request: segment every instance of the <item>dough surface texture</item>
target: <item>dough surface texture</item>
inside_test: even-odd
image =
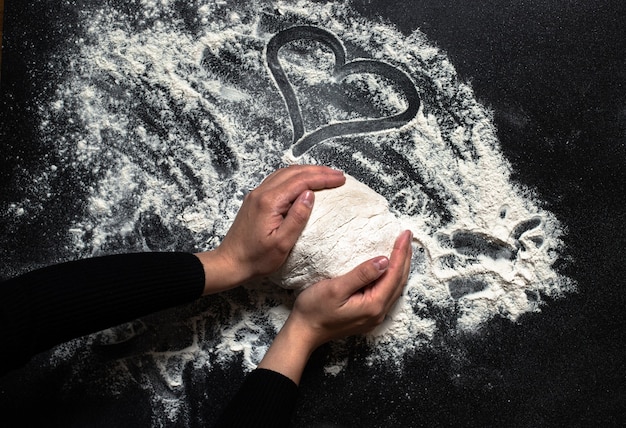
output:
[[[321,280],[336,277],[348,272],[361,263],[373,257],[383,255],[389,257],[393,248],[394,241],[403,229],[399,220],[389,209],[387,200],[368,186],[346,174],[346,183],[338,188],[316,191],[313,209],[307,225],[282,268],[269,278],[282,287],[300,291]]]

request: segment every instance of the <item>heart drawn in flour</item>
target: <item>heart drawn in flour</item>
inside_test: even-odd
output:
[[[399,128],[409,122],[417,115],[420,105],[420,100],[416,87],[411,79],[406,73],[387,63],[370,59],[358,59],[346,63],[346,51],[344,45],[338,37],[324,29],[313,26],[295,26],[279,32],[270,39],[266,48],[266,57],[268,66],[285,101],[290,117],[293,129],[293,139],[292,152],[294,156],[300,156],[317,144],[327,139],[344,135],[362,134]],[[306,134],[299,101],[297,96],[278,58],[278,52],[284,45],[297,40],[311,40],[320,42],[331,49],[335,58],[335,62],[332,77],[338,81],[342,80],[351,75],[368,73],[381,76],[389,80],[402,90],[408,102],[407,109],[395,115],[376,118],[343,121],[322,126]]]

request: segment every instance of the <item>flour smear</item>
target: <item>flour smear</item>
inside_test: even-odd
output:
[[[78,49],[65,59],[66,71],[56,83],[55,97],[40,104],[42,137],[62,161],[53,166],[55,170],[78,164],[85,173],[82,179],[87,196],[85,213],[66,232],[78,257],[129,251],[204,250],[217,246],[234,218],[245,193],[275,169],[289,163],[319,163],[343,169],[386,197],[392,210],[415,235],[413,270],[404,295],[384,325],[361,342],[370,364],[401,365],[402,358],[429,346],[443,324],[469,334],[496,316],[516,321],[522,314],[541,310],[545,296],[556,298],[574,290],[574,284],[552,268],[562,253],[563,227],[532,193],[510,179],[510,166],[501,153],[490,112],[477,102],[470,86],[460,81],[450,60],[417,30],[407,37],[390,25],[361,17],[345,3],[206,1],[185,2],[145,0],[126,8],[98,6],[82,13],[84,33],[76,42]],[[297,159],[291,154],[292,130],[285,102],[267,67],[264,48],[273,34],[295,25],[313,25],[334,33],[345,46],[348,61],[363,57],[385,62],[407,73],[418,89],[422,104],[416,117],[400,128],[370,134],[346,135],[321,142]],[[154,387],[155,404],[174,420],[182,410],[171,394],[184,388],[183,371],[186,367],[204,368],[241,361],[244,370],[253,370],[288,314],[293,295],[267,283],[258,283],[160,315],[172,321],[163,324],[154,316],[57,347],[53,356],[61,360],[88,353],[91,344],[112,344],[130,340],[143,345],[141,354],[120,359],[106,376],[109,389],[120,388],[151,366],[158,375],[149,381],[165,388]],[[310,40],[299,40],[282,47],[278,57],[297,93],[307,132],[334,122],[389,115],[406,108],[403,93],[381,75],[361,73],[335,83],[331,75],[335,59],[328,47]],[[328,356],[328,373],[341,371],[348,341],[333,345],[338,356]],[[155,328],[159,343],[170,340],[165,348],[140,337]],[[76,379],[86,375],[77,357]]]

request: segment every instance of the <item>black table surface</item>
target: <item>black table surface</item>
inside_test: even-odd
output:
[[[495,319],[483,334],[461,344],[465,364],[459,367],[441,353],[425,353],[407,364],[402,376],[382,370],[374,374],[358,366],[335,377],[325,377],[315,370],[304,377],[296,419],[304,426],[320,411],[334,416],[327,418],[340,426],[623,426],[626,420],[626,287],[623,251],[626,215],[626,114],[626,4],[619,0],[584,1],[530,0],[526,1],[356,0],[353,6],[365,16],[383,16],[407,34],[418,28],[446,52],[463,80],[470,81],[479,100],[493,109],[502,150],[513,166],[514,179],[533,187],[568,230],[564,239],[574,261],[566,273],[579,283],[578,292],[547,304],[541,313],[529,315],[517,324]],[[20,189],[7,188],[12,164],[36,165],[42,149],[29,150],[30,97],[41,82],[26,78],[65,33],[46,33],[48,24],[64,20],[73,8],[51,1],[23,2],[10,1],[5,6],[5,40],[2,65],[2,105],[16,109],[0,127],[0,199],[7,201]],[[3,408],[3,415],[15,414],[27,421],[39,414],[99,412],[106,426],[124,425],[114,416],[134,397],[117,397],[115,402],[73,404],[55,398],[55,379],[44,380],[19,407]],[[44,224],[20,242],[4,242],[3,263],[17,265],[39,255],[36,250],[55,238],[53,233],[38,235],[50,225]],[[224,372],[214,374],[213,382],[224,385],[201,393],[216,401],[232,391],[242,374]],[[2,383],[0,402],[11,394],[11,384]],[[149,420],[135,401],[132,405],[138,420]],[[65,424],[81,425],[78,415]]]

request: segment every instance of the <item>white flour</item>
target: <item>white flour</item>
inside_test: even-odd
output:
[[[191,16],[178,14],[175,1],[142,1],[138,11],[128,14],[109,7],[84,13],[89,32],[77,42],[81,52],[68,60],[69,69],[58,84],[55,98],[41,105],[41,132],[50,146],[68,165],[56,164],[54,170],[78,164],[92,175],[84,184],[89,195],[85,215],[67,231],[79,256],[136,250],[214,249],[228,229],[245,193],[286,160],[302,163],[323,163],[345,169],[388,199],[394,211],[416,235],[415,262],[407,290],[386,324],[368,337],[370,364],[399,364],[403,357],[427,345],[437,333],[436,313],[451,313],[457,330],[470,333],[497,315],[515,322],[521,314],[541,309],[542,296],[557,297],[572,290],[574,285],[551,267],[560,256],[562,227],[530,192],[511,181],[509,165],[500,151],[490,113],[476,101],[471,88],[458,80],[452,63],[418,31],[405,37],[389,25],[364,20],[342,3],[196,1]],[[349,61],[361,56],[377,59],[398,67],[414,80],[423,103],[416,118],[400,129],[338,138],[323,142],[296,160],[290,155],[291,125],[282,97],[265,65],[265,44],[277,31],[296,24],[314,25],[333,32],[345,44]],[[144,354],[152,361],[167,388],[175,393],[181,386],[184,366],[209,366],[242,358],[245,371],[255,367],[288,314],[291,294],[266,284],[252,284],[243,289],[172,312],[189,337],[180,348],[163,352],[148,346]],[[331,122],[386,115],[406,108],[402,93],[376,74],[354,74],[344,81],[339,103],[327,85],[335,56],[319,43],[299,41],[281,49],[280,59],[299,96],[306,130],[310,131]],[[110,376],[113,385],[123,385],[147,359],[131,357],[121,360]],[[83,340],[126,340],[137,336],[137,331],[120,327]],[[155,391],[155,401],[173,419],[181,409],[176,402]],[[57,347],[57,355],[62,359],[81,351],[79,346]],[[332,357],[327,372],[337,373],[346,360]],[[15,216],[24,212],[21,203],[15,203]],[[174,327],[158,325],[164,335]]]

